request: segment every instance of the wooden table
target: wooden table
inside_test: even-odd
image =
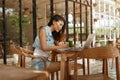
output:
[[[36,70],[21,68],[17,68],[19,67],[5,65],[1,64],[0,67],[0,80],[45,80],[46,75],[47,77],[48,75],[48,73],[44,71]],[[43,77],[44,79],[42,79]]]
[[[60,63],[61,61],[60,68],[60,72],[61,70],[60,75],[60,80],[66,80],[65,77],[65,73],[67,69],[65,69],[66,62],[66,58],[71,56],[75,54],[77,52],[83,50],[81,49],[77,49],[77,50],[72,48],[68,50],[57,50],[53,51],[53,53],[54,55],[59,54],[61,58],[61,59]]]

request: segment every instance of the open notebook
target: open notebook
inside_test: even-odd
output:
[[[95,35],[93,34],[89,34],[87,39],[83,47],[84,48],[90,48],[91,46],[92,41],[93,42]]]

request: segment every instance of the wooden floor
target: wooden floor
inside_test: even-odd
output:
[[[94,64],[95,66],[96,67],[92,68],[91,72],[92,74],[96,73],[101,72],[101,69],[97,68],[99,67],[103,68],[101,66],[102,63],[101,60],[95,60],[95,61],[90,64]],[[109,69],[110,71],[109,75],[116,80],[115,69],[115,65],[112,69],[111,66],[111,62],[112,60],[110,58],[109,63]],[[15,64],[17,59],[15,58],[8,58],[7,61],[7,65],[14,65]],[[31,61],[30,63],[31,59],[29,57],[27,60],[28,65],[27,63],[27,67],[30,67]],[[3,64],[3,59],[0,59],[0,64]],[[80,69],[79,74],[82,74]],[[96,63],[99,63],[97,66]],[[79,62],[79,61],[78,60],[78,62]],[[91,67],[92,67],[92,66],[91,65]],[[71,73],[72,75],[72,72]]]

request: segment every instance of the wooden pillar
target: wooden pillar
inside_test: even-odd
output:
[[[20,46],[22,46],[22,2],[23,1],[19,0],[19,34]]]
[[[69,33],[68,22],[68,0],[65,0],[65,9],[66,21],[66,34],[67,38],[66,36],[66,41],[68,41],[69,37],[68,31]]]
[[[6,54],[7,56],[6,49],[6,22],[5,9],[5,1],[7,0],[2,0],[2,10],[3,14],[2,12],[3,16],[2,14],[3,18],[2,21],[3,19],[3,42],[4,54],[3,58],[4,64],[7,64],[7,60],[6,57],[7,59]]]
[[[32,11],[33,15],[33,40],[34,40],[37,34],[37,27],[36,16],[37,18],[36,13],[36,0],[32,0],[32,7],[33,11],[32,9],[33,13]]]
[[[74,16],[73,20],[74,26],[73,24],[74,30],[74,36],[73,34],[74,38],[74,44],[76,44],[76,24],[75,26],[76,22],[75,9],[75,2],[73,2],[73,18]]]
[[[82,3],[81,5],[82,0],[80,0],[80,41],[82,47]]]
[[[53,0],[50,0],[50,17],[51,17],[54,15],[53,10],[54,12],[54,8],[53,4],[54,6]]]
[[[93,33],[93,21],[92,10],[93,10],[92,5],[93,4],[92,0],[90,0],[90,8],[91,20],[90,25],[91,23],[91,33]]]

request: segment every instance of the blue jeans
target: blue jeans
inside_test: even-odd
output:
[[[32,66],[30,66],[34,69],[39,70],[44,70],[44,64],[42,60],[40,59],[33,59],[32,64]],[[50,61],[48,60],[46,61],[47,67],[48,67],[50,63]]]

